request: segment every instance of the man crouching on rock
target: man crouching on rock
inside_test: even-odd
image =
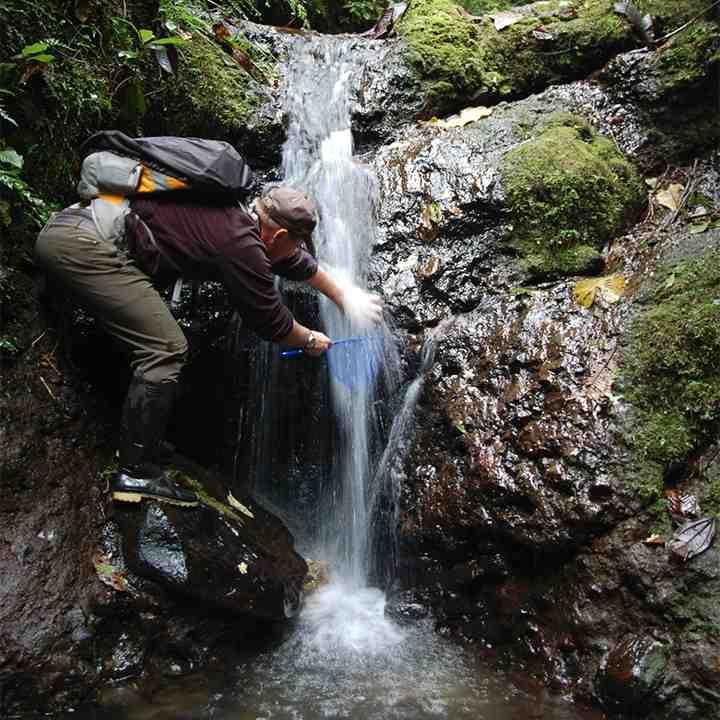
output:
[[[299,324],[281,300],[272,275],[306,282],[332,300],[342,311],[363,314],[363,321],[378,322],[381,312],[378,298],[363,292],[363,302],[357,303],[358,289],[353,287],[353,302],[344,303],[345,292],[304,247],[316,226],[316,207],[310,198],[289,186],[279,186],[260,197],[249,211],[237,205],[200,203],[171,194],[133,198],[123,239],[113,243],[105,240],[96,225],[90,203],[78,203],[54,215],[38,237],[35,256],[50,276],[60,283],[130,355],[133,374],[122,413],[118,471],[110,484],[114,500],[138,502],[145,497],[188,507],[199,503],[196,495],[176,485],[159,465],[159,447],[164,435],[180,373],[187,356],[187,340],[152,282],[161,284],[178,277],[222,281],[245,324],[263,338],[287,346],[301,347],[310,356],[321,356],[333,343],[325,334]]]

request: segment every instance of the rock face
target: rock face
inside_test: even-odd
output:
[[[415,597],[433,606],[442,627],[474,642],[488,642],[539,663],[550,682],[629,716],[696,717],[717,711],[716,699],[705,691],[714,681],[705,658],[718,656],[715,631],[702,638],[691,628],[716,614],[704,605],[720,592],[712,567],[714,552],[686,568],[673,565],[665,551],[641,543],[660,522],[671,533],[663,505],[646,513],[648,498],[640,490],[649,466],[636,451],[640,412],[634,413],[622,396],[640,397],[617,380],[628,361],[633,317],[641,324],[656,263],[661,283],[678,282],[678,307],[684,306],[682,327],[704,327],[690,333],[715,346],[714,323],[699,321],[715,314],[712,297],[720,290],[714,259],[699,260],[708,279],[687,268],[688,258],[711,257],[718,231],[707,230],[694,237],[680,226],[663,230],[669,223],[642,223],[597,255],[598,264],[584,272],[623,273],[629,291],[620,303],[598,297],[589,309],[580,305],[572,294],[577,278],[537,283],[536,270],[513,240],[514,226],[521,222],[511,204],[502,162],[519,145],[531,146],[553,110],[582,116],[599,129],[613,128],[613,117],[624,117],[617,146],[638,157],[653,144],[642,132],[643,116],[630,103],[618,104],[614,95],[585,83],[574,83],[510,105],[499,105],[490,117],[459,130],[409,129],[402,140],[380,150],[373,162],[381,183],[380,240],[373,258],[373,278],[402,328],[415,336],[440,323],[436,354],[417,413],[417,428],[403,473],[400,518],[402,587],[415,588]],[[711,154],[698,164],[692,177],[703,197],[691,203],[717,206],[717,154]],[[656,334],[660,352],[692,354],[698,345],[667,325],[668,335]],[[651,380],[667,388],[686,375],[696,383],[712,383],[714,374],[696,367]],[[699,429],[680,451],[704,447],[715,431]],[[714,489],[697,488],[705,512],[715,512]],[[715,416],[714,391],[707,390],[710,424]],[[697,294],[685,301],[685,272]],[[662,480],[656,476],[653,502],[662,497]],[[663,407],[682,392],[666,389]],[[716,351],[704,351],[691,361],[700,364]],[[696,427],[692,409],[685,406],[689,427]],[[552,172],[562,168],[563,156],[558,151]],[[541,188],[545,178],[540,170],[533,181]],[[637,182],[624,170],[628,188]],[[571,269],[555,265],[554,274]]]

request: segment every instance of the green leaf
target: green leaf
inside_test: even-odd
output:
[[[42,54],[36,55],[27,59],[29,60],[41,63],[48,64],[55,60],[54,56],[49,54]]]
[[[14,149],[10,148],[0,151],[0,164],[1,164],[15,168],[19,170],[23,168],[23,157],[17,153]]]
[[[4,201],[0,201],[0,225],[7,227],[11,224],[12,220],[11,213],[11,208],[10,203]]]
[[[28,58],[39,53],[43,53],[49,49],[48,44],[43,42],[38,42],[24,47],[19,55],[23,58]]]
[[[688,229],[690,234],[700,234],[706,232],[710,228],[711,224],[710,220],[703,220],[705,221],[695,222],[690,224]]]
[[[19,348],[17,346],[12,340],[5,338],[0,338],[0,350],[5,351],[11,353],[15,353],[19,352]]]
[[[170,45],[175,45],[173,46],[183,45],[186,41],[182,37],[176,36],[169,37],[158,39],[154,39],[152,42],[152,46],[159,45],[157,46]]]
[[[152,31],[145,29],[140,29],[138,32],[141,44],[144,45],[155,39],[155,35]]]

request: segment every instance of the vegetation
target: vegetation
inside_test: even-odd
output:
[[[588,272],[599,262],[599,250],[643,203],[645,191],[636,171],[620,154],[611,141],[598,135],[583,118],[566,114],[559,114],[551,118],[538,136],[510,151],[505,157],[502,170],[509,208],[514,226],[511,241],[522,255],[524,267],[534,275],[547,276]]]
[[[555,82],[583,77],[620,51],[636,46],[638,42],[628,21],[613,11],[612,4],[603,0],[581,0],[574,2],[569,10],[557,0],[533,3],[525,18],[498,32],[490,19],[474,21],[463,14],[452,0],[414,0],[397,29],[408,44],[408,57],[426,86],[429,101],[428,114],[447,111],[482,100],[521,96]],[[656,18],[658,29],[670,28],[687,21],[707,7],[706,0],[687,0],[681,3],[669,3],[658,0],[638,0],[637,4]]]
[[[625,355],[623,377],[626,396],[633,406],[633,430],[631,442],[638,467],[636,481],[646,501],[657,503],[660,510],[663,500],[663,471],[669,462],[686,460],[693,452],[703,449],[715,436],[720,418],[720,367],[717,362],[720,351],[720,259],[715,251],[666,269],[659,276],[656,289],[646,300],[646,307],[632,325],[629,345]],[[708,501],[720,499],[720,484],[709,488]]]

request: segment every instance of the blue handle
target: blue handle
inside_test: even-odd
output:
[[[280,352],[280,358],[287,358],[298,357],[304,355],[304,351],[301,347]],[[370,337],[352,337],[334,341],[329,349],[330,350],[336,345],[348,343],[361,342],[368,340]]]

